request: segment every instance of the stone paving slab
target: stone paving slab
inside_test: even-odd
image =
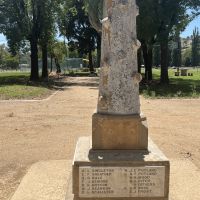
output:
[[[59,161],[46,161],[37,163],[32,166],[25,177],[23,179],[19,187],[15,193],[11,200],[73,200],[73,196],[71,193],[71,175],[72,161],[63,160]],[[171,182],[170,191],[171,195],[170,200],[199,200],[200,194],[199,185],[200,187],[200,171],[191,161],[187,160],[171,160]]]
[[[23,179],[21,183],[11,200],[63,200],[65,199],[68,182],[71,172],[72,161],[62,160],[60,161],[43,161],[35,164],[30,168],[28,172]]]

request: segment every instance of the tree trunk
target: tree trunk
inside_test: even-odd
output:
[[[142,62],[141,58],[142,60],[142,50],[143,49],[139,48],[137,53],[138,67],[138,72],[141,73],[141,68]]]
[[[153,50],[154,54],[153,52],[153,66],[154,64],[157,68],[160,67],[160,45],[156,44],[156,45]]]
[[[39,80],[39,75],[38,60],[38,50],[37,43],[38,43],[36,38],[32,38],[30,41],[31,49],[31,72],[30,79],[31,81],[35,81]]]
[[[51,54],[51,70],[50,70],[52,73],[53,69],[53,56]]]
[[[148,58],[147,51],[147,45],[144,43],[142,43],[142,47],[141,45],[142,49],[144,62],[145,70],[145,80],[148,80],[147,69]]]
[[[143,56],[145,65],[145,80],[150,81],[152,80],[152,55],[153,57],[152,51],[152,47],[150,46],[151,47],[147,47],[147,46],[144,42],[142,45]]]
[[[100,33],[97,37],[97,67],[100,67],[101,61],[101,37]]]
[[[148,70],[147,74],[148,72],[148,81],[151,81],[153,78],[152,72],[153,58],[153,51],[152,46],[149,46],[148,49],[148,65],[147,66]]]
[[[42,47],[42,78],[48,78],[48,61],[47,48],[47,44],[43,44]]]
[[[89,65],[90,73],[94,73],[93,59],[92,55],[92,51],[90,49],[89,54]]]
[[[55,56],[55,64],[57,69],[56,73],[61,73],[61,68],[58,60]]]
[[[178,67],[181,67],[182,65],[182,51],[181,53],[182,48],[181,39],[179,34],[178,43]]]
[[[169,54],[168,49],[168,40],[165,40],[160,42],[161,52],[161,77],[160,82],[163,84],[168,84],[169,82],[168,67],[168,52]]]

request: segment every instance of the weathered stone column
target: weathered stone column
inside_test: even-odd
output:
[[[138,14],[138,9],[134,0],[104,0],[104,18],[102,21],[102,50],[101,65],[100,82],[98,103],[97,110],[93,117],[93,149],[147,149],[148,143],[148,132],[146,118],[140,116],[139,86],[139,82],[141,81],[141,75],[136,71],[138,70],[137,63],[137,51],[140,45],[137,39],[136,28],[136,17]]]
[[[135,0],[104,0],[104,18],[102,21],[103,26],[102,39],[102,50],[101,67],[100,84],[97,111],[93,116],[92,127],[92,142],[90,137],[80,138],[77,144],[73,165],[73,178],[72,182],[73,190],[73,196],[65,200],[164,200],[168,200],[169,194],[169,173],[170,167],[168,159],[163,154],[148,137],[147,119],[141,115],[139,97],[139,83],[141,79],[141,75],[137,73],[137,50],[139,46],[136,37],[136,18],[138,11]]]
[[[139,89],[140,76],[137,72],[137,52],[139,45],[136,35],[136,17],[138,13],[138,8],[137,8],[134,0],[130,1],[126,0],[121,0],[116,1],[110,0],[105,0],[104,3],[104,17],[105,17],[102,21],[103,28],[102,33],[102,46],[101,69],[100,81],[99,96],[97,112],[103,114],[125,115],[129,115],[140,114]]]

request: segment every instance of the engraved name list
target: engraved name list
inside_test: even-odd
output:
[[[85,197],[91,198],[94,197],[149,197],[147,196],[156,197],[164,197],[165,171],[165,166],[156,166],[134,167],[98,167],[90,166],[88,167],[79,167],[79,196],[84,198]]]

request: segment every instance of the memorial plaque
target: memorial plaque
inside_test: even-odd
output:
[[[100,198],[109,197],[164,197],[165,179],[165,166],[156,166],[134,167],[96,167],[91,166],[87,167],[79,167],[79,197],[86,198],[91,198],[96,197]]]
[[[101,47],[101,65],[99,87],[99,92],[97,108],[97,112],[93,114],[92,127],[92,142],[90,137],[81,137],[77,144],[73,164],[73,200],[104,199],[122,200],[126,199],[165,200],[169,200],[169,177],[170,165],[169,161],[163,154],[148,138],[148,129],[147,120],[141,113],[139,93],[139,84],[142,78],[141,74],[138,73],[137,54],[140,43],[137,39],[136,22],[136,18],[138,14],[138,8],[136,4],[136,0],[102,0],[103,8],[92,6],[94,10],[89,13],[93,25],[98,22],[95,26],[99,32],[101,29],[102,42]],[[97,20],[99,16],[92,15],[100,9],[103,11],[101,19]]]

